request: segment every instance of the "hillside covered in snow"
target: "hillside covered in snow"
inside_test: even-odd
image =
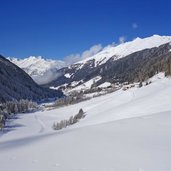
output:
[[[159,73],[150,79],[151,84],[147,85],[143,84],[142,88],[134,87],[124,91],[121,89],[113,93],[73,105],[63,107],[53,110],[47,110],[29,114],[25,114],[17,115],[18,119],[13,120],[9,120],[4,134],[1,134],[0,141],[0,170],[14,170],[14,168],[18,171],[39,171],[37,170],[45,171],[49,170],[72,171],[80,170],[85,171],[102,171],[106,170],[111,171],[166,171],[170,170],[171,166],[170,160],[171,156],[171,135],[170,131],[171,127],[171,107],[170,103],[171,93],[171,79],[164,77],[164,73]],[[71,116],[76,114],[81,107],[85,111],[85,117],[80,122],[59,131],[54,131],[52,128],[53,123],[64,119],[68,119]]]

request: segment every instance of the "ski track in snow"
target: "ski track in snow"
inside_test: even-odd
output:
[[[39,119],[37,115],[35,115],[35,118],[38,123],[39,123],[41,128],[40,127],[39,133],[41,133],[45,131],[45,127],[46,127],[43,121]]]

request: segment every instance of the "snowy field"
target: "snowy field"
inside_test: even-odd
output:
[[[89,171],[171,171],[171,101],[171,79],[163,78],[163,74],[159,74],[152,79],[152,84],[138,88],[132,88],[126,91],[120,90],[116,92],[77,104],[53,110],[27,114],[17,115],[18,119],[13,120],[8,123],[8,128],[3,135],[0,133],[0,171]],[[72,115],[76,115],[81,107],[86,113],[86,117],[76,124],[59,131],[52,131],[52,124],[63,119],[67,119]]]

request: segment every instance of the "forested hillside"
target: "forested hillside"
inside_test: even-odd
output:
[[[28,99],[29,100],[38,101],[50,98],[59,97],[60,97],[64,94],[62,92],[58,91],[51,90],[47,88],[44,88],[36,84],[29,75],[28,75],[21,69],[2,56],[0,54],[0,102],[4,102],[12,100]]]

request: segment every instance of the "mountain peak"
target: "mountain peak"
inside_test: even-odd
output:
[[[46,59],[41,56],[31,56],[29,57],[24,59],[12,58],[8,58],[8,60],[9,60],[21,68],[30,75],[35,82],[39,84],[45,84],[57,78],[58,74],[56,74],[56,71],[66,66],[65,62],[58,60]]]
[[[78,62],[76,63],[81,63],[83,64],[90,60],[95,60],[95,64],[98,65],[100,65],[104,63],[112,57],[115,57],[115,59],[119,59],[128,55],[132,53],[146,49],[149,49],[154,47],[158,47],[163,44],[165,44],[171,42],[171,36],[166,36],[155,35],[145,38],[140,38],[138,37],[131,41],[126,42],[118,45],[116,46],[109,46],[105,47],[102,51],[93,56]]]

